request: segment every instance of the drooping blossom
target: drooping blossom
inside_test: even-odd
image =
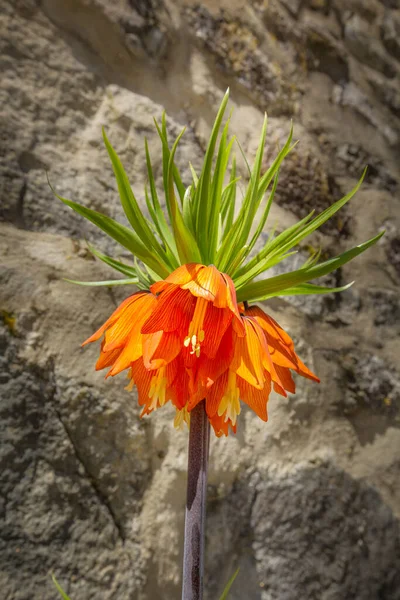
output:
[[[297,356],[291,339],[274,320],[257,307],[246,308],[236,302],[236,292],[231,278],[211,265],[189,264],[178,268],[165,279],[152,284],[149,292],[138,292],[124,301],[98,331],[83,343],[94,342],[104,336],[96,369],[110,368],[107,377],[128,369],[129,389],[136,385],[143,416],[171,401],[177,410],[175,424],[188,423],[191,410],[205,397],[207,416],[217,435],[228,434],[229,426],[235,433],[237,418],[241,411],[241,401],[245,402],[262,420],[267,421],[267,402],[272,388],[279,394],[286,396],[286,392],[295,392],[295,385],[289,370],[318,381]]]

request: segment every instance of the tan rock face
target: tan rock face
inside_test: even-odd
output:
[[[48,572],[54,571],[73,599],[154,600],[179,599],[186,476],[187,432],[175,432],[169,407],[141,422],[134,393],[125,392],[123,375],[110,382],[94,371],[97,349],[79,347],[131,290],[73,287],[62,279],[108,279],[114,275],[91,259],[83,239],[115,255],[124,254],[95,229],[63,206],[50,192],[45,171],[59,193],[123,221],[115,183],[101,139],[102,124],[123,160],[141,203],[146,179],[143,137],[148,137],[157,182],[161,188],[161,154],[152,120],[166,108],[170,116],[168,131],[172,138],[189,123],[177,157],[186,181],[190,179],[188,160],[199,166],[214,114],[227,85],[231,87],[232,127],[249,157],[254,156],[264,110],[270,115],[265,167],[288,131],[292,116],[300,143],[284,168],[271,221],[286,226],[315,206],[319,211],[350,188],[368,162],[370,171],[362,190],[335,222],[311,241],[329,255],[372,236],[380,227],[388,230],[381,243],[336,274],[333,284],[356,280],[355,286],[339,297],[273,300],[266,308],[296,340],[300,355],[322,379],[320,386],[299,380],[297,395],[286,400],[271,396],[267,425],[245,410],[236,437],[212,441],[208,506],[206,598],[216,598],[237,565],[241,568],[231,599],[299,600],[396,600],[400,598],[400,420],[400,316],[399,101],[398,3],[394,0],[211,2],[67,0],[15,0],[2,10],[1,150],[0,303],[0,468],[0,595],[7,600],[54,599]]]

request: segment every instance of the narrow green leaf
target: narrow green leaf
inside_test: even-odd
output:
[[[221,207],[222,193],[222,189],[230,156],[234,140],[234,138],[232,138],[227,145],[226,140],[229,124],[228,120],[224,128],[220,144],[220,151],[219,151],[213,177],[211,194],[212,198],[212,202],[210,211],[209,232],[209,262],[214,263],[215,259],[215,254],[218,242],[219,224],[219,216]]]
[[[183,219],[186,225],[194,236],[194,225],[193,220],[191,200],[192,196],[192,186],[189,186],[186,190],[183,201],[183,205],[182,209]]]
[[[162,126],[160,130],[156,121],[155,120],[156,127],[159,133],[163,146],[163,165],[164,185],[166,196],[168,193],[168,179],[169,157],[169,148],[167,131],[166,122],[166,114],[163,110],[162,119]],[[178,170],[174,163],[172,168],[174,181],[177,188],[179,197],[182,203],[185,190],[185,188],[183,184]],[[164,153],[165,149],[167,151]]]
[[[270,167],[257,183],[257,198],[254,200],[252,184],[253,178],[250,182],[239,214],[232,228],[231,234],[226,237],[217,257],[217,267],[229,273],[237,248],[242,248],[246,241],[256,212],[266,191],[285,157],[292,149],[290,146],[293,133],[293,126],[292,126],[287,140],[284,146]],[[252,199],[251,205],[250,198]]]
[[[304,239],[320,227],[351,199],[360,187],[366,175],[367,169],[365,169],[360,179],[354,188],[349,193],[326,209],[303,228],[294,236],[284,243],[283,242],[283,238],[278,236],[269,251],[276,249],[274,248],[279,246],[279,251],[285,252],[294,246],[298,244]]]
[[[103,127],[103,137],[112,165],[117,182],[121,203],[129,222],[145,246],[152,248],[155,253],[159,256],[162,262],[168,262],[165,252],[155,237],[145,218],[142,213],[140,208],[131,188],[129,181],[121,161],[109,141]]]
[[[74,202],[64,198],[56,193],[49,182],[50,187],[57,198],[76,212],[90,221],[119,243],[152,268],[163,278],[169,276],[170,270],[163,262],[144,246],[136,234],[131,230],[108,217],[91,209],[85,207]]]
[[[195,190],[198,184],[199,179],[193,166],[191,163],[192,162],[189,162],[189,166],[192,176],[194,186]]]
[[[297,253],[297,251],[292,251],[292,252],[271,257],[265,259],[256,264],[249,270],[244,269],[244,274],[239,277],[233,277],[236,289],[238,290],[259,275],[265,271],[275,266],[292,255]]]
[[[88,242],[88,248],[91,253],[100,260],[109,266],[125,275],[129,277],[135,277],[136,275],[134,267],[125,264],[102,253],[97,250]]]
[[[150,155],[147,141],[145,138],[145,145],[146,161],[151,197],[155,215],[153,219],[158,231],[158,232],[166,247],[170,262],[176,269],[179,265],[176,244],[171,230],[168,224],[160,204],[156,188]]]
[[[313,211],[300,221],[289,227],[276,237],[274,239],[274,233],[275,229],[271,232],[267,241],[263,249],[254,257],[247,264],[243,265],[235,275],[235,279],[244,274],[249,272],[252,268],[263,260],[269,255],[269,258],[280,254],[280,247],[283,247],[286,242],[296,236],[297,234],[311,218],[315,212]],[[276,252],[271,252],[273,248]],[[276,241],[281,240],[280,244]]]
[[[296,286],[291,287],[279,292],[272,293],[251,301],[256,301],[260,302],[276,296],[287,296],[310,295],[317,295],[335,293],[344,291],[350,288],[354,283],[354,281],[343,286],[334,288],[327,287],[306,283],[300,284]]]
[[[267,115],[265,114],[261,133],[256,155],[254,166],[252,171],[248,189],[243,205],[241,213],[241,221],[242,223],[238,243],[241,247],[246,243],[253,221],[261,200],[258,193],[261,168],[264,152],[267,128]]]
[[[237,183],[241,178],[236,176],[236,160],[234,155],[232,162],[231,175],[229,184],[225,188],[223,192],[221,204],[222,204],[221,210],[222,220],[224,223],[224,230],[222,238],[224,240],[231,230],[234,218],[236,198]]]
[[[52,579],[55,586],[60,595],[63,599],[64,600],[71,600],[67,594],[64,591],[61,586],[58,582],[54,574],[52,574]]]
[[[204,160],[203,166],[196,192],[194,208],[196,217],[196,230],[199,247],[202,253],[206,257],[209,251],[208,242],[208,228],[209,220],[213,199],[210,192],[211,180],[211,172],[214,153],[216,143],[223,117],[229,97],[229,88],[224,96],[217,114],[210,137]]]
[[[185,130],[183,130],[177,138],[171,150],[169,159],[168,172],[168,201],[171,212],[171,220],[179,256],[183,264],[193,262],[202,263],[201,255],[195,238],[185,223],[176,200],[174,188],[173,170],[174,160],[174,156],[179,142]]]
[[[132,284],[137,285],[139,282],[138,276],[134,278],[122,279],[99,281],[83,281],[73,280],[66,278],[62,279],[69,283],[90,287],[103,286],[131,285]]]
[[[154,283],[154,282],[148,272],[143,271],[140,267],[135,257],[135,266],[136,272],[139,282],[139,283],[143,288],[148,289],[149,289],[151,284]]]
[[[252,301],[257,298],[263,297],[272,293],[279,292],[284,290],[315,279],[332,272],[357,256],[374,244],[381,238],[384,232],[380,232],[378,235],[363,243],[345,252],[338,256],[306,269],[301,269],[276,276],[265,280],[249,283],[240,288],[237,293],[237,297],[238,301]]]
[[[248,250],[246,254],[242,259],[243,260],[250,253],[257,241],[263,230],[267,220],[274,197],[278,182],[279,172],[277,170],[274,181],[272,189],[265,207],[259,222],[259,224],[248,247]]]
[[[225,600],[228,598],[228,594],[239,572],[239,567],[232,576],[228,582],[228,583],[225,588],[221,597],[220,596],[220,600]]]

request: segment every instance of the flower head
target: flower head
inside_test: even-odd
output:
[[[281,395],[295,391],[295,385],[289,370],[318,381],[297,356],[291,339],[274,320],[257,307],[239,310],[232,281],[228,275],[221,273],[213,266],[189,264],[180,267],[165,279],[152,285],[149,293],[139,292],[125,300],[98,331],[83,343],[94,342],[104,336],[96,369],[109,368],[108,377],[129,369],[129,390],[135,384],[138,390],[139,403],[143,408],[142,415],[148,414],[171,401],[177,409],[175,424],[179,426],[190,419],[190,411],[205,397],[207,416],[217,435],[228,434],[229,428],[236,432],[237,419],[241,411],[241,401],[245,402],[262,420],[267,421],[267,403],[272,388]]]
[[[255,159],[240,206],[236,206],[237,173],[233,150],[235,138],[229,138],[229,120],[221,127],[228,100],[228,91],[223,99],[212,130],[201,172],[197,173],[190,164],[193,181],[184,183],[175,162],[175,153],[183,131],[171,146],[168,138],[165,114],[156,126],[162,146],[165,213],[160,202],[147,143],[145,147],[149,186],[144,191],[149,218],[142,213],[122,164],[104,131],[104,139],[117,182],[122,206],[131,229],[100,213],[58,196],[68,206],[95,224],[134,255],[134,264],[124,263],[89,247],[95,256],[124,275],[125,279],[97,282],[74,282],[86,285],[135,285],[141,290],[127,298],[87,343],[103,338],[96,369],[108,368],[107,378],[126,370],[130,380],[128,388],[136,385],[143,414],[147,414],[171,401],[177,410],[175,424],[179,426],[189,422],[191,410],[204,398],[209,419],[217,435],[228,434],[229,429],[235,430],[243,401],[262,419],[267,421],[267,404],[271,389],[283,396],[296,391],[291,371],[314,381],[319,380],[297,356],[292,340],[284,330],[258,306],[248,303],[265,301],[274,296],[332,293],[342,291],[352,284],[331,289],[310,282],[337,269],[377,242],[383,233],[335,257],[320,262],[320,252],[313,253],[298,270],[262,278],[263,274],[292,254],[295,247],[322,225],[350,200],[360,186],[365,174],[351,192],[318,215],[312,212],[298,223],[276,235],[273,228],[258,253],[254,251],[257,240],[267,227],[267,220],[278,182],[279,169],[283,160],[294,148],[291,129],[286,143],[268,169],[262,172],[267,123],[265,118]]]

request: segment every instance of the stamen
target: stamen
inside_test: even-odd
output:
[[[135,384],[134,380],[132,376],[132,369],[130,368],[127,374],[127,378],[131,380],[129,381],[128,385],[125,388],[126,391],[132,391],[133,388]]]
[[[198,358],[200,355],[200,344],[205,340],[205,333],[203,328],[203,324],[207,308],[208,301],[203,298],[197,298],[195,309],[192,320],[189,326],[188,334],[184,340],[184,346],[187,347],[191,346],[190,354],[195,354]]]
[[[148,410],[151,411],[155,410],[159,406],[163,406],[166,401],[166,391],[167,379],[165,376],[165,366],[158,368],[156,374],[152,378],[150,384],[150,389],[148,395],[152,402],[148,406]]]
[[[183,423],[186,422],[187,426],[190,427],[190,413],[188,412],[186,407],[183,407],[183,408],[179,410],[178,408],[176,411],[176,415],[174,421],[174,427],[177,429],[182,429],[183,427]]]
[[[233,427],[236,423],[237,417],[241,412],[241,408],[239,398],[240,393],[239,389],[236,385],[236,375],[233,371],[229,371],[228,382],[225,393],[220,402],[218,409],[218,415],[221,416],[225,414],[225,418],[224,421],[226,422],[230,419]]]

